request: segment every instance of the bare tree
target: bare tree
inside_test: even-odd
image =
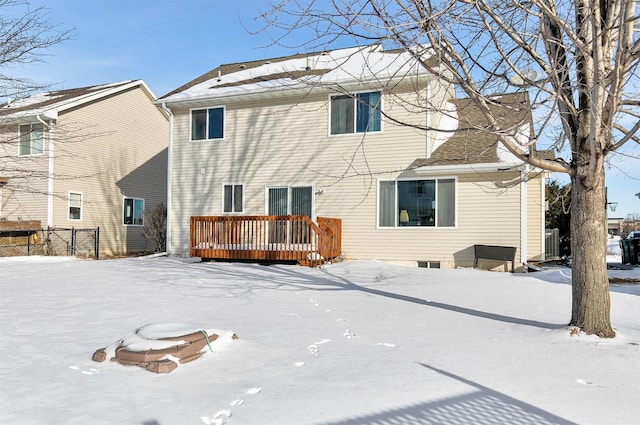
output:
[[[144,221],[143,232],[144,236],[155,244],[155,252],[166,252],[166,231],[167,209],[164,203],[159,203],[155,207],[144,210]]]
[[[17,124],[13,123],[3,116],[4,111],[0,110],[0,177],[10,179],[10,189],[14,192],[40,194],[45,193],[37,182],[42,182],[51,179],[58,181],[88,178],[97,174],[95,172],[90,174],[76,172],[72,173],[55,172],[51,174],[40,156],[26,156],[18,157],[17,152],[21,142]],[[68,122],[56,125],[56,140],[61,142],[56,145],[54,158],[72,157],[81,160],[85,159],[73,145],[98,137],[109,135],[110,131],[101,131],[94,125],[89,125],[77,122]],[[43,131],[40,137],[41,141],[40,150],[48,149],[46,145],[48,128],[43,125]],[[53,195],[67,199],[65,194],[53,193]]]
[[[47,11],[42,7],[31,9],[27,0],[0,0],[0,97],[7,97],[12,96],[17,92],[23,96],[27,96],[46,87],[46,83],[33,81],[15,74],[19,67],[42,60],[48,49],[69,39],[71,31],[59,29],[47,20]]]
[[[32,63],[42,61],[48,53],[48,49],[69,39],[72,31],[59,28],[49,22],[46,8],[31,8],[27,0],[0,0],[0,98],[4,98],[7,104],[45,90],[52,83],[41,81],[34,81],[19,75],[22,69]],[[73,176],[61,175],[50,175],[45,168],[39,167],[37,159],[25,157],[16,162],[16,153],[20,142],[16,124],[8,121],[5,116],[10,114],[12,110],[7,110],[0,114],[0,125],[3,129],[0,133],[0,171],[1,177],[10,179],[11,191],[28,192],[38,191],[37,185],[32,183],[37,180],[44,181],[49,178],[60,179],[74,178]],[[85,137],[80,135],[77,128],[68,128],[58,130],[71,144]],[[62,145],[55,155],[59,156],[69,155]],[[37,149],[42,149],[41,144]]]
[[[454,85],[459,96],[468,98],[483,113],[487,123],[481,130],[494,134],[509,151],[525,162],[539,169],[569,174],[571,181],[571,223],[573,266],[572,276],[573,298],[570,324],[588,333],[606,337],[616,336],[610,321],[610,302],[606,264],[606,232],[605,160],[629,142],[639,144],[640,114],[638,65],[640,54],[640,21],[634,0],[352,0],[309,1],[285,0],[275,3],[262,17],[266,24],[263,30],[271,36],[274,44],[298,48],[322,48],[335,43],[345,43],[345,38],[352,37],[356,44],[382,43],[389,47],[403,49],[441,80]],[[517,136],[518,126],[504,128],[492,112],[501,99],[492,95],[520,90],[528,92],[536,119],[531,139],[525,142]],[[535,153],[548,149],[556,150],[555,159]],[[299,33],[305,34],[303,43]]]

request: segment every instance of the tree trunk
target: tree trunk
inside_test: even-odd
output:
[[[594,178],[589,187],[585,187],[581,178],[589,172],[585,169],[579,170],[572,177],[571,237],[572,259],[572,316],[570,324],[579,328],[586,333],[608,338],[615,337],[615,331],[611,328],[610,317],[610,301],[609,284],[606,263],[607,224],[606,199],[604,181],[604,169],[600,168],[591,174]]]

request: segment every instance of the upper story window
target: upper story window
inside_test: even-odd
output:
[[[378,227],[418,226],[435,227],[456,227],[456,180],[452,178],[442,178],[440,179],[406,180],[394,181],[380,181],[378,197]]]
[[[19,132],[20,130],[20,142],[19,153],[21,156],[28,155],[38,155],[43,153],[44,129],[43,124],[39,123],[35,124],[20,125]]]
[[[137,225],[141,226],[144,225],[144,199],[136,198],[124,198],[123,225]]]
[[[191,111],[191,140],[199,140],[224,139],[224,121],[225,111],[223,107],[215,107],[217,108],[197,109]]]
[[[330,131],[332,135],[381,131],[381,93],[378,91],[370,92],[358,93],[354,95],[342,95],[332,96],[330,104],[331,109],[330,118]]]

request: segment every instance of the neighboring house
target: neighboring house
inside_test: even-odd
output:
[[[520,162],[497,143],[496,136],[482,132],[483,117],[469,101],[453,99],[455,90],[440,77],[429,73],[404,51],[385,51],[378,45],[220,66],[157,100],[156,105],[171,112],[169,219],[169,250],[176,255],[189,254],[189,216],[304,214],[342,219],[342,253],[345,259],[375,259],[431,267],[473,266],[475,244],[517,247],[516,264],[544,258],[544,173]],[[525,145],[531,138],[531,113],[526,92],[496,97],[495,113],[507,129],[514,126],[513,137]]]
[[[608,234],[611,235],[619,235],[621,232],[623,228],[624,222],[624,218],[620,218],[608,217],[607,222],[608,220]]]
[[[82,88],[53,91],[24,98],[16,98],[0,106],[0,216],[5,221],[39,221],[43,227],[74,228],[100,228],[100,254],[117,255],[154,250],[155,246],[143,236],[144,210],[166,202],[168,116],[153,104],[155,96],[142,80],[135,80]]]

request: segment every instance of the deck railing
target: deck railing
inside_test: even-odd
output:
[[[270,261],[296,261],[305,266],[318,266],[340,256],[342,232],[341,219],[318,217],[316,223],[307,216],[192,216],[190,224],[190,255],[207,259]]]

